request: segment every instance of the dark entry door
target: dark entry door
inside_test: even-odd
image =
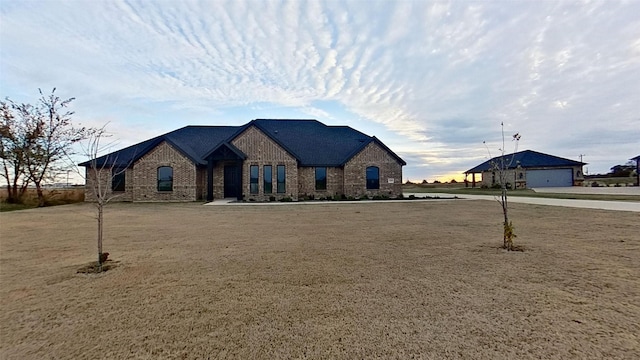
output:
[[[236,199],[239,195],[240,187],[240,178],[239,167],[236,165],[224,165],[224,198],[236,197]]]

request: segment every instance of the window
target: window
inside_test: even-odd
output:
[[[259,167],[256,165],[251,165],[250,168],[250,193],[253,194],[258,194],[259,192],[259,187],[258,183],[259,179]]]
[[[272,166],[270,165],[265,165],[263,168],[263,179],[264,185],[263,183],[264,193],[267,194],[271,194],[272,192]]]
[[[380,168],[373,166],[366,168],[366,188],[369,189],[379,189],[379,169]]]
[[[286,170],[284,165],[278,165],[277,168],[277,193],[285,193],[286,191]]]
[[[117,192],[124,192],[125,190],[125,173],[126,169],[118,168],[114,168],[112,171],[112,191]]]
[[[157,180],[158,178],[157,189],[159,191],[173,191],[173,168],[168,166],[158,167],[158,173]]]
[[[318,190],[326,190],[327,188],[327,179],[326,175],[327,171],[326,167],[316,167],[315,170],[315,189]]]

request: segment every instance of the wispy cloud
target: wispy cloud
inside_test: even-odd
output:
[[[412,178],[464,171],[483,158],[482,140],[498,141],[501,122],[524,135],[522,146],[568,158],[585,153],[593,171],[602,171],[639,153],[640,117],[637,112],[640,87],[640,2],[604,1],[529,2],[303,1],[110,1],[3,1],[0,5],[1,72],[4,96],[28,98],[39,87],[54,87],[77,97],[78,116],[98,124],[109,119],[120,136],[132,142],[190,123],[243,123],[250,119],[237,116],[259,104],[269,104],[319,118],[348,124],[368,122],[363,130],[384,128],[385,134],[375,133],[409,161],[405,172]],[[338,113],[313,105],[319,102],[335,102],[343,109]],[[133,136],[127,128],[146,129]]]

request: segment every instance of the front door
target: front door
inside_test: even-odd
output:
[[[238,197],[240,192],[240,177],[239,166],[235,165],[224,165],[224,198]]]

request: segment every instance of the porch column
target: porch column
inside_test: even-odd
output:
[[[244,200],[243,192],[244,192],[243,171],[243,161],[238,161],[236,162],[237,166],[237,175],[238,179],[236,184],[238,185],[237,199],[241,201]]]
[[[472,174],[472,188],[475,188],[476,186],[476,179],[475,175],[477,174],[473,173]]]
[[[207,165],[207,195],[206,200],[209,202],[213,201],[214,198],[213,193],[213,173],[214,163],[213,159],[209,159]]]

